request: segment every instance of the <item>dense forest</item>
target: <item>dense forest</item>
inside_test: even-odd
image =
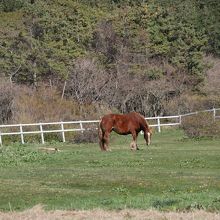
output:
[[[79,118],[96,118],[107,112],[127,112],[135,110],[147,116],[182,113],[194,110],[205,109],[220,106],[220,0],[82,0],[0,0],[0,113],[0,123],[19,122],[30,122],[64,120],[71,120]]]

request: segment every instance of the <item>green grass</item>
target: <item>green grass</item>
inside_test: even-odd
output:
[[[57,147],[62,151],[55,153],[45,153],[38,150],[42,145],[25,144],[27,145],[15,144],[11,146],[6,146],[0,149],[0,210],[18,210],[28,208],[40,203],[45,205],[47,209],[91,209],[95,208],[112,209],[135,208],[143,209],[154,208],[161,210],[173,210],[206,209],[211,211],[220,210],[220,140],[194,140],[184,139],[181,130],[165,130],[158,134],[153,134],[152,143],[148,148],[144,143],[143,136],[139,136],[138,143],[141,150],[133,153],[129,148],[131,136],[120,136],[112,134],[110,143],[112,152],[101,152],[97,144],[69,144],[57,143],[45,144],[49,147]]]

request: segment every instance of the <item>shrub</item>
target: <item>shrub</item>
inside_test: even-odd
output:
[[[204,96],[191,93],[184,93],[179,96],[173,97],[173,98],[169,100],[169,102],[164,105],[166,114],[168,115],[177,114],[183,114],[196,111],[202,111],[207,109],[211,109],[220,105],[220,102],[219,97],[217,94],[216,96],[212,95]]]
[[[209,113],[199,113],[199,114],[191,116],[187,116],[183,118],[182,123],[182,127],[186,135],[191,138],[210,137],[220,137],[220,122],[217,120],[213,120],[213,115]]]
[[[97,130],[88,130],[86,131],[77,133],[74,138],[73,142],[76,143],[97,143],[98,139],[98,134]]]
[[[0,83],[0,107],[1,105],[0,112],[0,123],[7,123],[8,119],[9,121],[12,115],[12,111],[13,97],[13,88],[9,82],[2,80]]]
[[[23,5],[25,1],[23,0],[1,0],[0,3],[0,11],[9,12],[15,11],[21,8]]]

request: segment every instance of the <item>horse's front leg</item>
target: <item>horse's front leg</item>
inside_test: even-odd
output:
[[[136,132],[132,132],[132,137],[133,139],[130,145],[132,151],[133,150],[139,150],[139,148],[137,146],[137,133]]]
[[[146,141],[146,144],[149,145],[150,145],[151,139],[151,135],[150,131],[145,130],[144,133],[144,137]]]

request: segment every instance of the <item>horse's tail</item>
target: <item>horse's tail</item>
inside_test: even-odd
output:
[[[104,150],[104,139],[103,138],[104,134],[101,126],[101,121],[99,124],[98,131],[99,143],[101,150]]]

